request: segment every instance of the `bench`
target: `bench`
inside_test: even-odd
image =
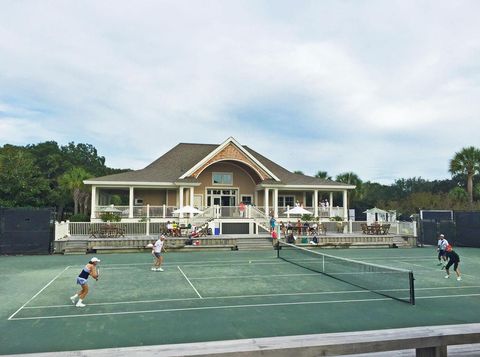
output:
[[[473,356],[477,354],[465,354],[470,350],[474,352],[478,350],[478,345],[471,345],[480,343],[480,323],[472,324],[437,326],[431,326],[365,331],[275,337],[187,343],[110,349],[103,350],[102,356],[113,355],[117,357],[125,357],[135,355],[151,355],[164,356],[169,355],[186,356],[194,355],[198,357],[214,356],[219,357],[245,356],[260,357],[321,356],[331,356],[365,354],[390,351],[389,356],[400,356],[390,352],[395,351],[413,350],[417,357],[447,357],[447,346],[459,345],[470,345],[461,350],[460,354],[448,353],[457,356]],[[406,356],[402,351],[401,356]]]
[[[237,245],[231,244],[207,244],[203,245],[202,244],[198,245],[186,245],[185,244],[184,249],[191,248],[195,250],[196,249],[211,249],[209,248],[223,249],[238,250],[238,249]]]
[[[125,237],[126,232],[124,228],[115,226],[103,225],[98,228],[94,229],[90,229],[89,234],[90,234],[89,238],[112,238]]]

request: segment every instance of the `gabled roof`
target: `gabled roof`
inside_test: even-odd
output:
[[[222,145],[206,144],[180,143],[159,158],[143,169],[139,170],[110,175],[86,180],[84,184],[115,184],[126,183],[148,185],[162,184],[163,185],[172,185],[179,182],[190,183],[198,182],[195,178],[187,175],[192,172],[210,157],[219,151],[220,147],[227,142],[234,138],[229,138]],[[330,188],[354,188],[354,186],[337,182],[294,173],[289,171],[246,146],[243,146],[234,141],[241,150],[264,170],[270,174],[272,178],[262,182],[263,185],[290,185],[294,187],[299,186],[324,186]]]

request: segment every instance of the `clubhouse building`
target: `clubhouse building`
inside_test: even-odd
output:
[[[344,220],[348,220],[348,190],[353,190],[355,186],[291,172],[248,147],[241,144],[231,137],[220,144],[203,144],[181,143],[143,169],[89,179],[83,182],[91,187],[91,222],[100,221],[100,216],[103,212],[110,211],[118,212],[122,217],[122,221],[133,222],[147,219],[151,222],[165,222],[173,218],[182,219],[195,219],[200,223],[213,220],[229,222],[233,225],[250,220],[252,224],[256,223],[261,226],[272,216],[278,219],[295,220],[301,216],[284,213],[295,207],[301,207],[311,212],[312,216],[321,220],[327,220],[338,215]],[[202,212],[194,214],[193,207]],[[181,208],[180,213],[173,213]]]

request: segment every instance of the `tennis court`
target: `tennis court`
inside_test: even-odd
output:
[[[480,300],[480,249],[468,248],[456,249],[461,258],[462,281],[444,278],[444,272],[437,266],[436,253],[433,248],[409,249],[368,249],[320,250],[327,254],[413,272],[415,279],[415,305],[400,300],[409,300],[409,282],[395,274],[376,273],[368,280],[375,288],[364,289],[361,282],[369,270],[354,272],[342,263],[346,270],[342,273],[351,280],[349,284],[336,277],[313,272],[310,257],[292,262],[277,258],[277,251],[220,251],[168,252],[165,256],[164,272],[150,272],[152,256],[148,253],[126,254],[111,254],[100,256],[101,277],[98,282],[90,281],[90,291],[85,308],[75,308],[68,299],[77,289],[75,278],[90,256],[32,256],[0,257],[0,267],[2,274],[0,316],[0,354],[6,354],[91,349],[296,335],[480,322],[479,304]],[[308,261],[307,269],[296,263],[302,260]]]

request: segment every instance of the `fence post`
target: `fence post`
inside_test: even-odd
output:
[[[167,205],[163,204],[163,218],[166,218],[166,206]]]
[[[400,223],[398,220],[396,221],[397,225],[396,233],[397,235],[400,234]]]

